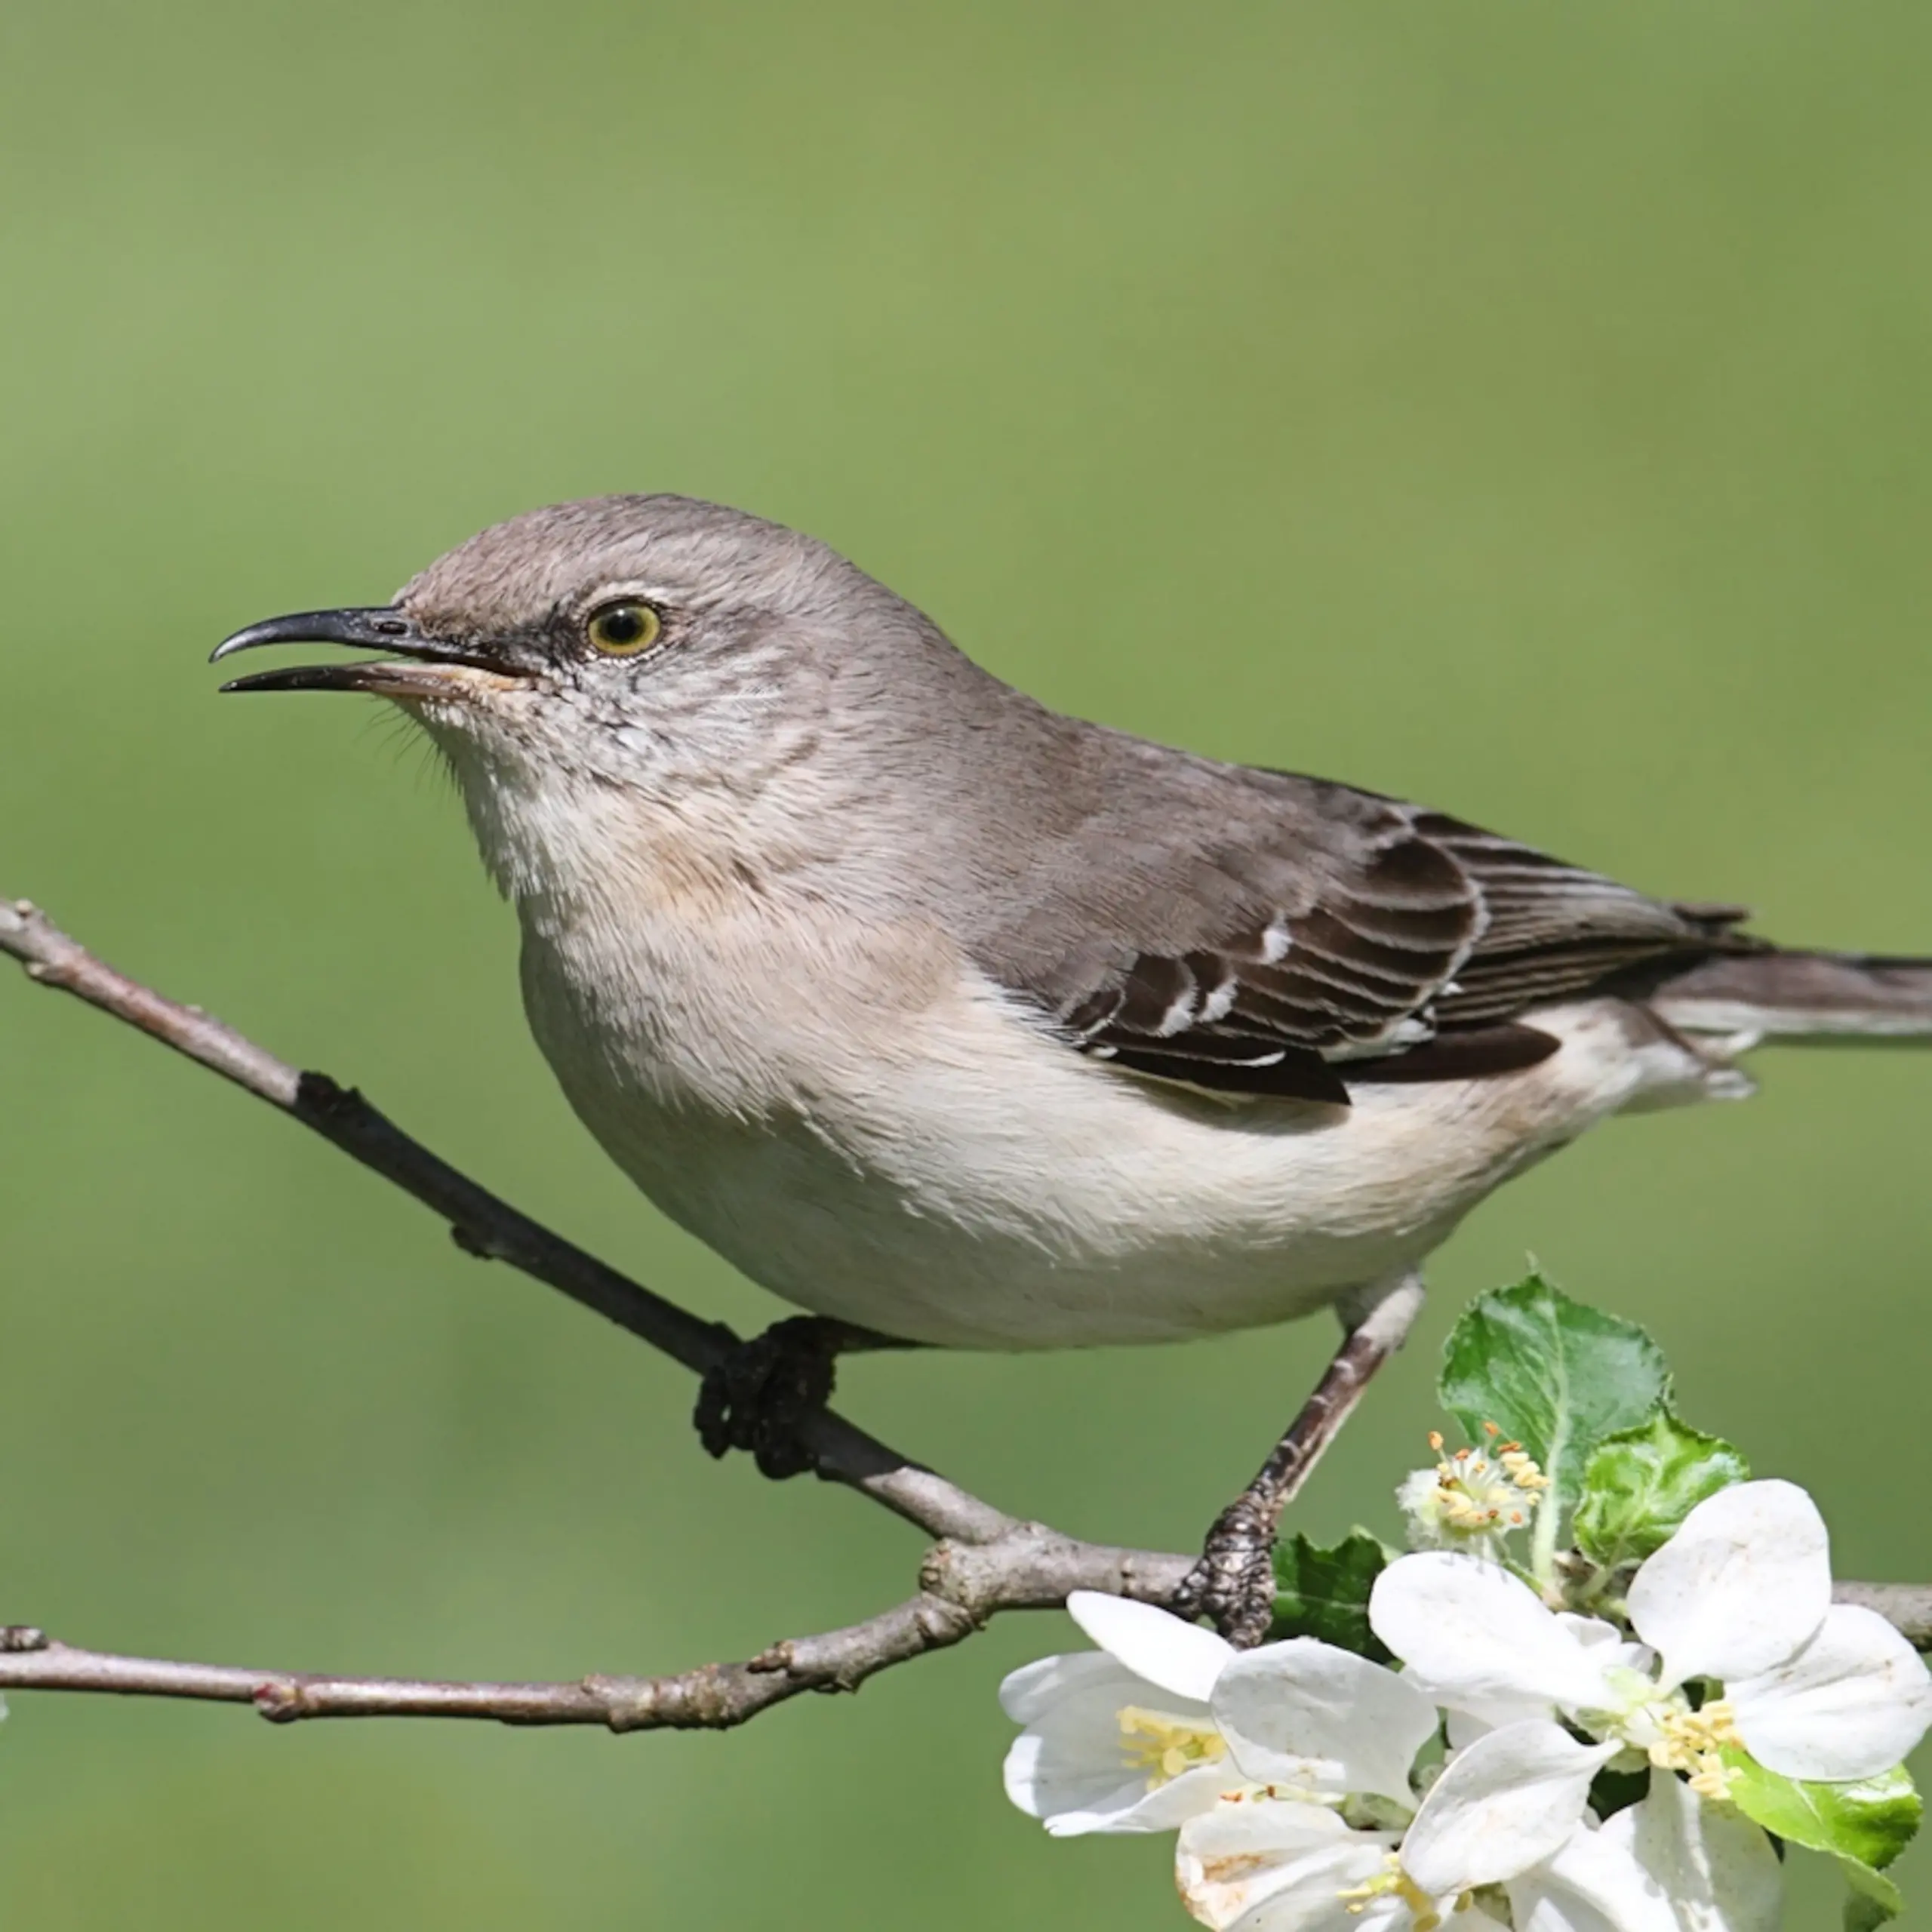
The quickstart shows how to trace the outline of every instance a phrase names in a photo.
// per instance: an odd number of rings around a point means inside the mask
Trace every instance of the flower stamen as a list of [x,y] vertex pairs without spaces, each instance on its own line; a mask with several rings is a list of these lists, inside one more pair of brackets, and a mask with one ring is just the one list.
[[1118,1715],[1125,1764],[1130,1768],[1146,1770],[1150,1792],[1198,1766],[1218,1762],[1227,1754],[1225,1741],[1212,1724],[1131,1706],[1121,1708]]
[[1412,1521],[1416,1542],[1427,1546],[1457,1548],[1498,1537],[1512,1528],[1524,1527],[1550,1481],[1518,1441],[1499,1441],[1500,1430],[1494,1423],[1483,1425],[1494,1447],[1482,1450],[1466,1447],[1447,1454],[1440,1432],[1431,1432],[1427,1440],[1437,1460],[1432,1469],[1417,1470],[1398,1490],[1398,1501]]
[[1398,1852],[1386,1854],[1386,1871],[1359,1885],[1339,1891],[1336,1896],[1352,1916],[1359,1916],[1377,1900],[1393,1896],[1409,1907],[1416,1932],[1437,1932],[1443,1922],[1433,1901],[1402,1868]]
[[1703,1798],[1722,1802],[1730,1798],[1731,1775],[1721,1754],[1725,1747],[1741,1746],[1732,1705],[1721,1698],[1708,1703],[1695,1712],[1687,1708],[1666,1709],[1657,1715],[1658,1735],[1647,1746],[1647,1755],[1658,1768],[1686,1772],[1690,1789]]

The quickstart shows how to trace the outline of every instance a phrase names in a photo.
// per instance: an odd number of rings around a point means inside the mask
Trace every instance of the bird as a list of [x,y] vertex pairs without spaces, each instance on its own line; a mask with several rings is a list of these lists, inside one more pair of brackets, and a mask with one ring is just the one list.
[[[428,566],[386,604],[309,611],[248,625],[214,653],[322,642],[380,653],[233,678],[224,691],[372,693],[420,723],[452,771],[485,866],[520,921],[521,995],[531,1030],[572,1107],[609,1156],[666,1214],[804,1315],[780,1322],[705,1381],[697,1420],[710,1449],[746,1448],[774,1475],[804,1466],[796,1431],[847,1349],[918,1346],[1001,1350],[1162,1342],[1337,1311],[1349,1337],[1309,1409],[1343,1407],[1414,1315],[1425,1260],[1492,1191],[1612,1115],[1749,1093],[1740,1058],[1762,1041],[1932,1037],[1932,961],[1782,949],[1748,932],[1742,907],[1658,898],[1442,812],[1329,780],[1222,762],[1053,711],[977,665],[921,611],[817,539],[734,509],[665,494],[609,496],[538,509],[484,530]],[[1242,1642],[1266,1631],[1268,1549],[1311,1426],[1309,1409],[1217,1524],[1184,1598]]]

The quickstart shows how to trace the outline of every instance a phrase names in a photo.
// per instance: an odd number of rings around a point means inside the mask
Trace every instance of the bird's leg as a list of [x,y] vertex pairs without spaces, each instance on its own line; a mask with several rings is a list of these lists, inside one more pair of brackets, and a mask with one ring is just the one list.
[[734,1449],[750,1451],[763,1475],[779,1480],[804,1472],[813,1461],[798,1435],[804,1418],[826,1406],[835,1386],[837,1358],[841,1354],[920,1346],[826,1317],[801,1316],[781,1320],[755,1337],[737,1343],[724,1359],[703,1377],[693,1420],[705,1450],[716,1458]]
[[1281,1515],[1360,1399],[1374,1373],[1404,1342],[1420,1310],[1425,1291],[1419,1274],[1409,1273],[1358,1293],[1341,1306],[1346,1337],[1313,1392],[1246,1489],[1217,1517],[1205,1541],[1201,1557],[1170,1606],[1182,1616],[1207,1615],[1238,1647],[1251,1647],[1264,1641],[1272,1619],[1275,1587],[1272,1558]]

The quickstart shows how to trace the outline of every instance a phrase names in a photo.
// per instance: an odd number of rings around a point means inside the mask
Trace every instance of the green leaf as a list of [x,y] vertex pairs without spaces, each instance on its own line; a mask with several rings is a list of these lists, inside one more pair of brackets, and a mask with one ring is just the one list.
[[1737,1747],[1727,1747],[1721,1755],[1729,1777],[1730,1799],[1738,1808],[1775,1835],[1805,1847],[1832,1854],[1875,1877],[1903,1850],[1918,1828],[1923,1807],[1912,1780],[1903,1765],[1875,1777],[1852,1783],[1800,1782],[1767,1770]]
[[1850,1889],[1844,1915],[1844,1932],[1872,1932],[1898,1917],[1903,1909],[1903,1896],[1894,1881],[1855,1860],[1841,1858],[1840,1863]]
[[1611,1567],[1642,1561],[1672,1536],[1694,1506],[1726,1487],[1749,1479],[1749,1466],[1740,1452],[1719,1438],[1691,1429],[1663,1407],[1640,1426],[1609,1437],[1590,1455],[1584,1469],[1583,1497],[1573,1524],[1578,1548],[1595,1563]]
[[1534,1275],[1518,1284],[1481,1296],[1459,1320],[1446,1343],[1439,1390],[1441,1403],[1478,1443],[1485,1423],[1496,1423],[1506,1437],[1518,1439],[1549,1478],[1559,1509],[1573,1505],[1583,1488],[1584,1466],[1591,1452],[1608,1436],[1638,1428],[1664,1402],[1669,1380],[1661,1352],[1643,1328],[1573,1300]]
[[1276,1590],[1269,1641],[1307,1635],[1381,1663],[1391,1661],[1391,1654],[1374,1635],[1368,1623],[1367,1605],[1371,1589],[1389,1557],[1380,1540],[1360,1529],[1333,1548],[1320,1549],[1300,1533],[1276,1548],[1274,1558]]

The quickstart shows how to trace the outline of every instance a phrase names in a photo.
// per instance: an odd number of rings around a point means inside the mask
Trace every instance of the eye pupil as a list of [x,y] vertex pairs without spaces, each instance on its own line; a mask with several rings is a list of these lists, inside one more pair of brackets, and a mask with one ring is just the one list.
[[654,608],[641,602],[628,601],[609,605],[593,614],[587,628],[591,643],[601,651],[620,654],[641,651],[654,641],[661,628],[661,620]]

